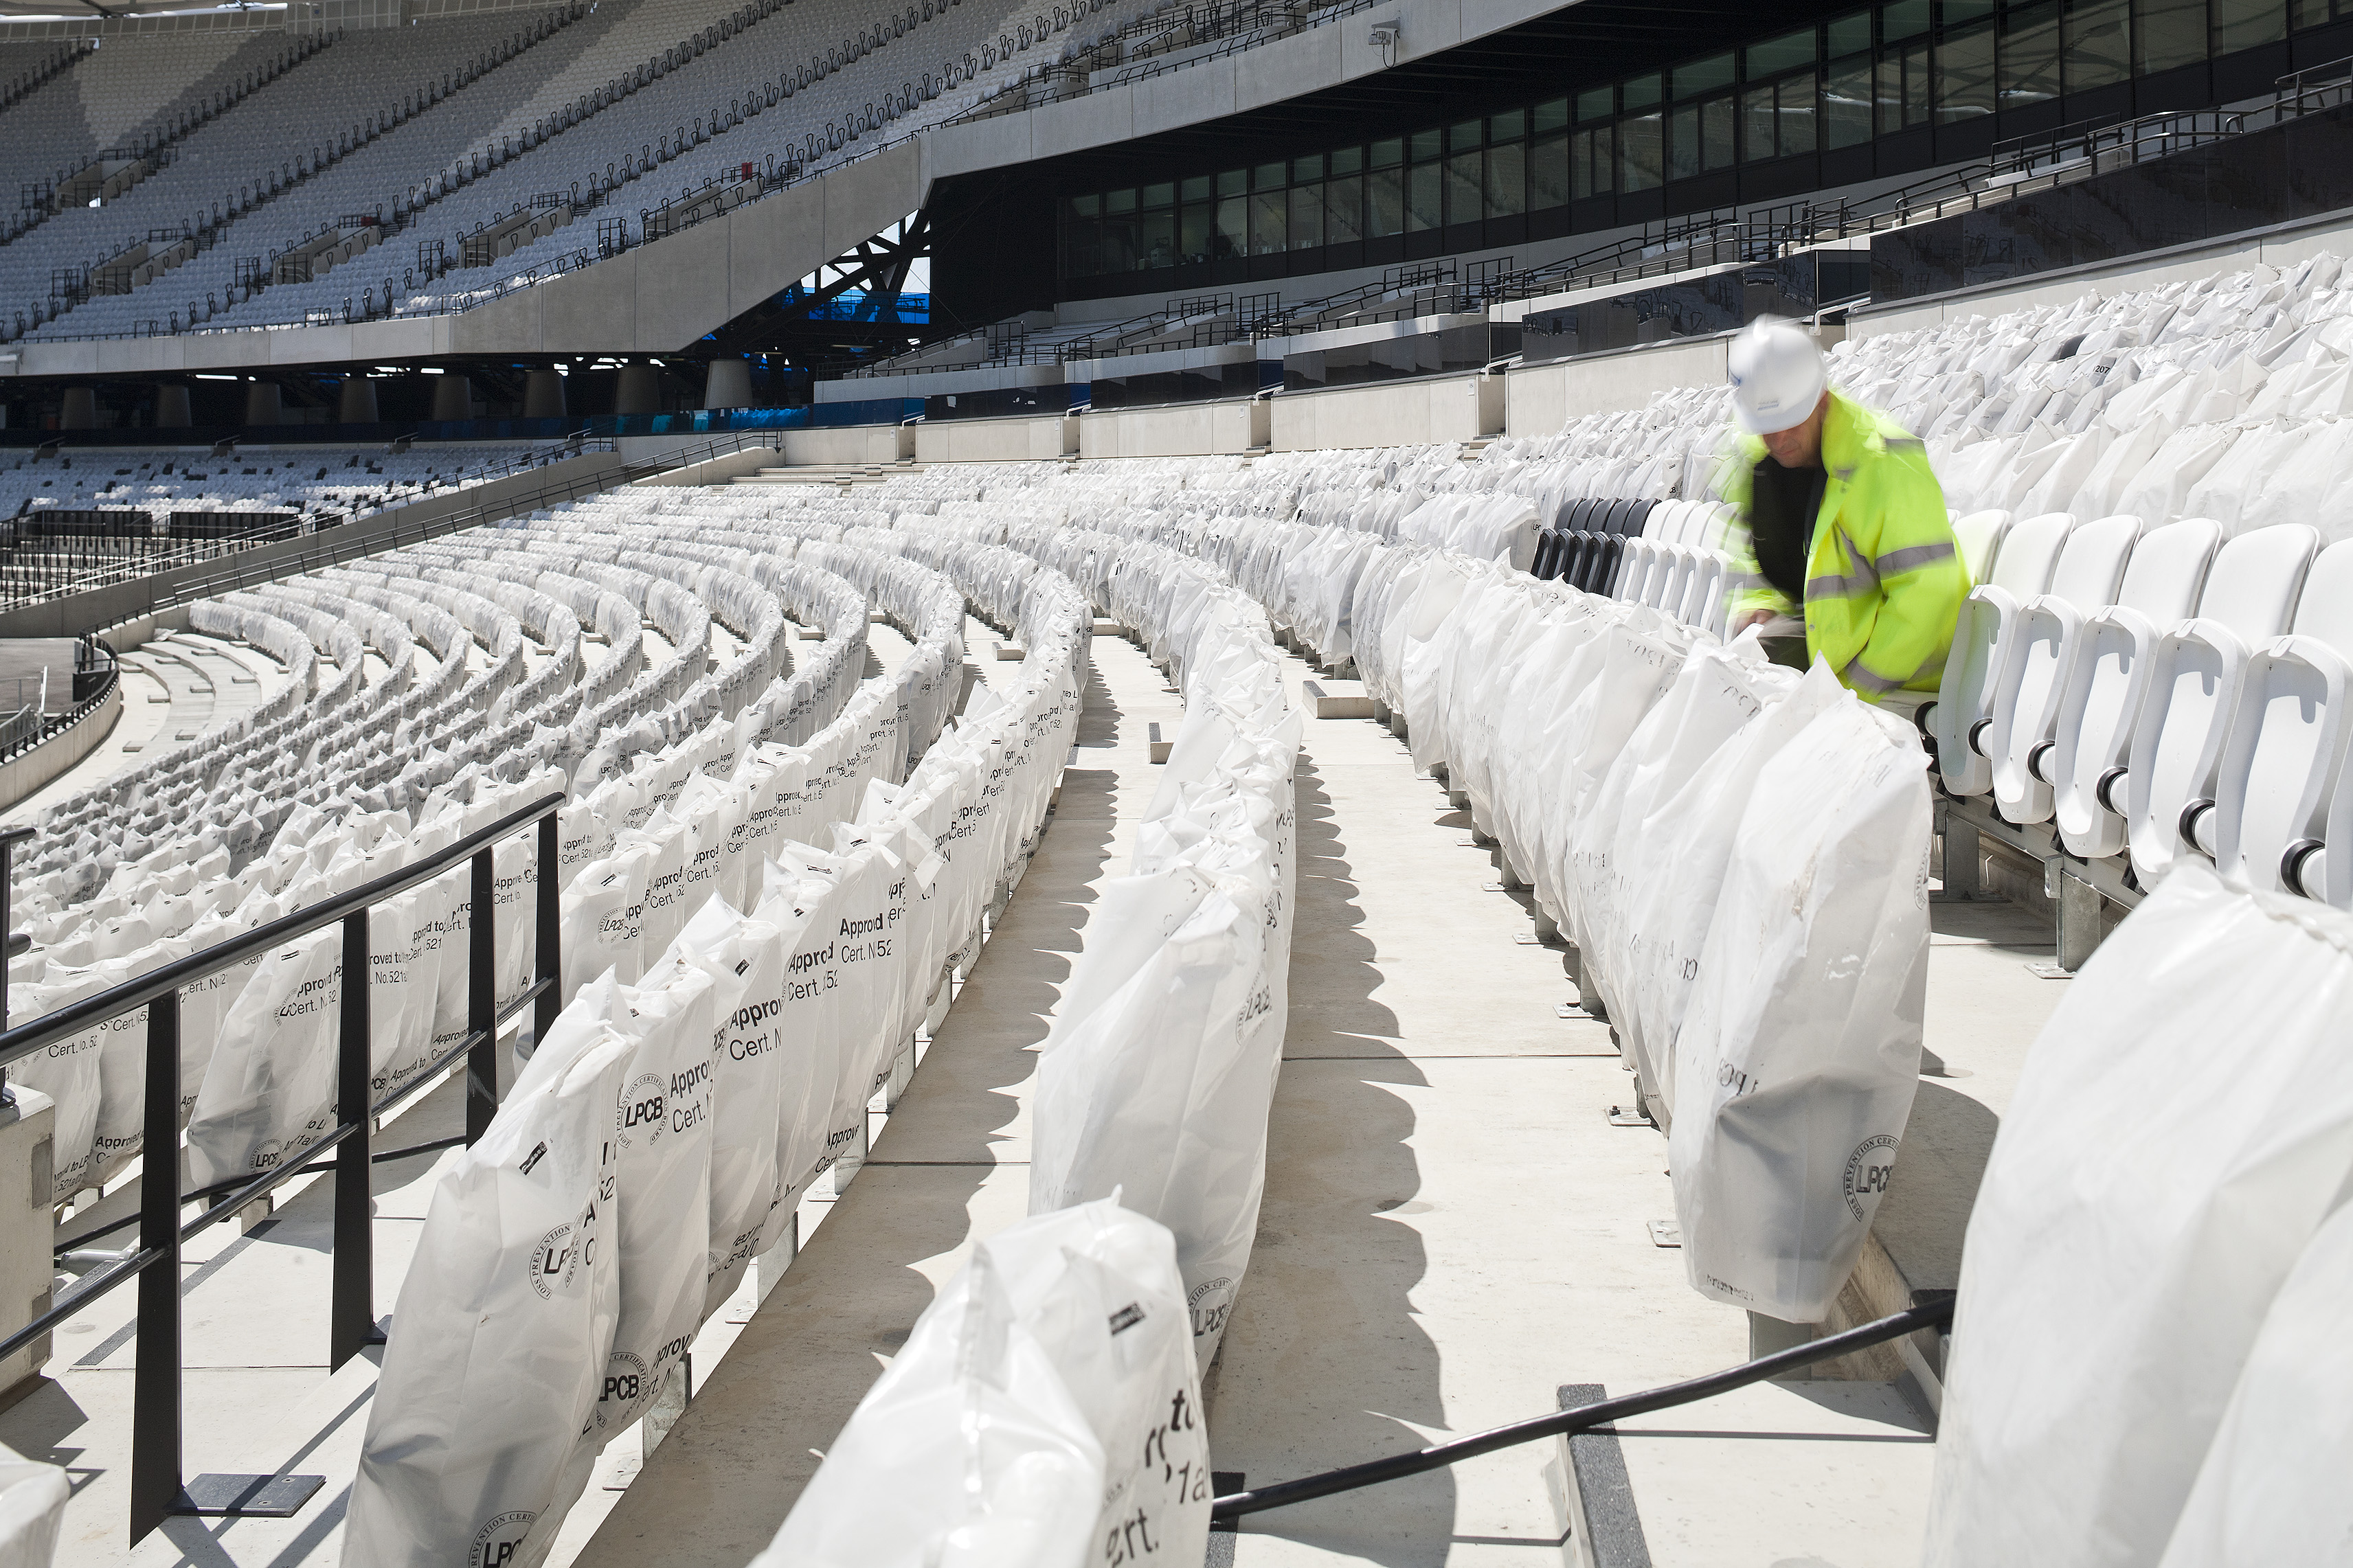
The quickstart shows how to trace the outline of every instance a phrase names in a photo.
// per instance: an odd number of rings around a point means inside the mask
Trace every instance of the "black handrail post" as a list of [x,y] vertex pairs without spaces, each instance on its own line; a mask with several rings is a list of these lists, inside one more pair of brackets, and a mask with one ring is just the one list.
[[182,1494],[182,1276],[177,1154],[180,1048],[179,993],[175,988],[149,1002],[139,1247],[142,1257],[137,1304],[130,1535],[134,1545],[177,1509]]
[[336,1152],[330,1339],[330,1371],[342,1366],[368,1345],[384,1341],[375,1325],[372,1247],[370,1154],[372,1108],[369,911],[364,908],[343,918],[337,1092],[337,1122],[353,1129]]
[[469,914],[469,1029],[475,1041],[469,1054],[467,1074],[467,1142],[470,1147],[486,1132],[499,1105],[495,954],[495,911],[494,845],[485,844],[471,860],[471,899]]
[[534,980],[543,984],[535,1001],[533,1020],[534,1049],[549,1037],[565,1001],[561,994],[561,926],[558,874],[560,846],[560,817],[553,812],[542,819],[538,828],[536,878],[537,898]]

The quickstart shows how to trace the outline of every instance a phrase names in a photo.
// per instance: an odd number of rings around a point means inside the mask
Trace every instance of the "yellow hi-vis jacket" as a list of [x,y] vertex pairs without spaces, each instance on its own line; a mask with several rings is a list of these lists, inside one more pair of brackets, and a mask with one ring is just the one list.
[[[1810,658],[1825,658],[1846,687],[1873,700],[1899,689],[1933,690],[1938,686],[1958,613],[1973,585],[1950,525],[1946,501],[1921,443],[1889,418],[1831,391],[1820,450],[1827,480],[1808,552],[1803,612]],[[1724,542],[1730,556],[1727,622],[1755,609],[1793,615],[1798,609],[1759,571],[1749,530],[1753,468],[1768,455],[1761,437],[1742,436],[1720,481],[1719,491],[1740,510]]]

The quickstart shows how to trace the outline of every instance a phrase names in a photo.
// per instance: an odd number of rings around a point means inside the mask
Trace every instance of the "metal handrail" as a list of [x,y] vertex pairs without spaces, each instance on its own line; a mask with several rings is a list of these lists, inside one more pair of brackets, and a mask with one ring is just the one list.
[[[440,1070],[466,1058],[467,1144],[486,1131],[499,1104],[497,1035],[505,1021],[532,1005],[535,1038],[545,1038],[561,1008],[561,926],[557,889],[559,792],[543,797],[414,864],[0,1034],[0,1075],[8,1063],[142,1006],[148,1010],[139,1237],[135,1248],[85,1278],[82,1286],[0,1342],[0,1360],[25,1348],[121,1285],[138,1279],[130,1521],[133,1545],[172,1514],[196,1511],[183,1488],[183,1243],[334,1155],[335,1198],[331,1246],[330,1370],[383,1339],[375,1321],[369,1173],[372,1122],[421,1090]],[[269,1172],[239,1184],[184,1226],[177,1182],[180,1094],[179,994],[187,984],[337,922],[342,926],[335,1126]],[[370,908],[448,872],[461,860],[470,861],[467,1034],[396,1091],[371,1097]],[[536,824],[538,872],[533,983],[501,1009],[496,998],[495,845]]]

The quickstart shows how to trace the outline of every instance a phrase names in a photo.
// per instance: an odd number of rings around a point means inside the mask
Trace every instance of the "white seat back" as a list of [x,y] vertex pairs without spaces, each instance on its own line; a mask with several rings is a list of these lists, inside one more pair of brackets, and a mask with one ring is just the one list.
[[2114,603],[2129,559],[2144,529],[2139,518],[2119,515],[2080,525],[2068,534],[2053,569],[2046,594],[2086,612]]
[[2253,531],[2230,539],[2218,552],[2195,613],[2199,619],[2219,622],[2250,644],[2278,635],[2285,628],[2298,599],[2306,571],[2320,543],[2316,531],[2303,525],[2284,525]]
[[2012,525],[2002,536],[1986,584],[2002,589],[2021,602],[2046,590],[2056,563],[2076,521],[2071,513],[2052,512],[2023,520]]
[[2291,630],[2296,636],[2315,637],[2353,658],[2353,541],[2344,541],[2326,547],[2315,557],[2305,577]]
[[2011,522],[2011,516],[2007,510],[1990,510],[1968,514],[1954,521],[1952,526],[1972,584],[1985,581],[1987,573]]
[[2220,525],[2210,520],[2192,518],[2158,528],[2142,535],[2136,544],[2116,595],[2116,604],[2136,610],[2161,627],[2188,616],[2196,605],[2221,539]]

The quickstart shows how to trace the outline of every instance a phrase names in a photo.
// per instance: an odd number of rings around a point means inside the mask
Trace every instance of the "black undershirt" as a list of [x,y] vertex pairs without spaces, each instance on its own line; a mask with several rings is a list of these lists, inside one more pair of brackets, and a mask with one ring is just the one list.
[[1766,580],[1797,605],[1802,605],[1812,532],[1826,486],[1826,470],[1819,465],[1789,469],[1769,456],[1757,461],[1753,470],[1749,518],[1755,557]]

